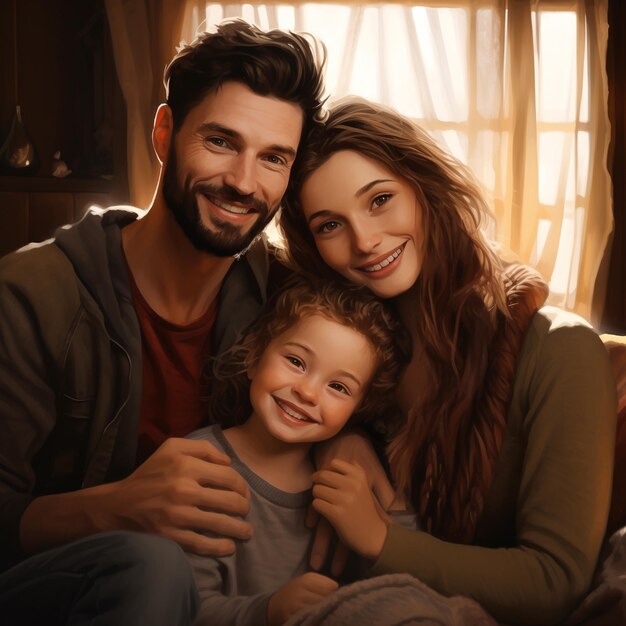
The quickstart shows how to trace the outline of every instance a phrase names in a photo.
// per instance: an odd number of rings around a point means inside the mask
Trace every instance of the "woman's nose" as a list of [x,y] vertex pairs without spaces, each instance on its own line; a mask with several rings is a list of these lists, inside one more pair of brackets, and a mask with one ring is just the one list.
[[353,246],[356,252],[362,254],[368,254],[375,250],[380,244],[382,240],[382,234],[375,228],[359,224],[352,227],[352,234]]

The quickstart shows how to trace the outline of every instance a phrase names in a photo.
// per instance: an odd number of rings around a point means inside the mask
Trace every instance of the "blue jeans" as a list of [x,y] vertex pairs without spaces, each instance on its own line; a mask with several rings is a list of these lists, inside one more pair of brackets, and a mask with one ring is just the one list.
[[191,568],[183,551],[177,544],[155,536],[139,533],[117,531],[94,535],[30,557],[0,575],[0,622],[6,626],[31,625],[36,626],[77,625],[104,626],[186,626],[193,623],[198,607],[198,597]]

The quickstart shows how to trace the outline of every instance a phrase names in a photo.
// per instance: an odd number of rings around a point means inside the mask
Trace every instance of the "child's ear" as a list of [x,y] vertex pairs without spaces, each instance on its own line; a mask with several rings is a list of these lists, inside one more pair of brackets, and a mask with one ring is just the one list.
[[246,360],[246,371],[248,379],[251,380],[253,379],[256,373],[257,365],[257,360],[249,356]]

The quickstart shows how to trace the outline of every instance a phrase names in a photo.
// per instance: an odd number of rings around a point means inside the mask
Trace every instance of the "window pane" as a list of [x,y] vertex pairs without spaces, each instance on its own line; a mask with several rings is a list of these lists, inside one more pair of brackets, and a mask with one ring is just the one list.
[[425,79],[429,88],[434,108],[433,117],[443,121],[462,121],[468,118],[468,70],[467,66],[468,12],[464,9],[413,7],[412,11],[418,49],[416,51],[422,62]]
[[544,205],[552,206],[556,204],[560,189],[560,180],[562,163],[564,156],[565,133],[559,132],[545,132],[540,134],[538,147],[539,157],[538,162],[539,202]]
[[587,186],[589,174],[589,150],[590,140],[588,132],[578,132],[577,137],[578,142],[577,149],[577,169],[576,192],[579,196],[585,197],[587,194]]
[[543,11],[538,14],[539,78],[539,87],[537,95],[538,120],[545,122],[554,122],[571,121],[575,120],[576,80],[576,14],[572,12],[564,12]]
[[503,47],[501,41],[501,22],[496,12],[492,9],[483,9],[476,12],[476,72],[477,76],[476,103],[478,113],[486,119],[495,119],[501,113],[501,82],[503,78],[503,69],[502,64],[504,57]]

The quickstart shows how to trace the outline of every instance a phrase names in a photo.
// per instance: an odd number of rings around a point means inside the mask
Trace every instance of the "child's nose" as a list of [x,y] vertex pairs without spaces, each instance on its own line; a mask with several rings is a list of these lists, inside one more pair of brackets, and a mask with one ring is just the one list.
[[318,403],[318,393],[316,384],[310,380],[303,380],[296,384],[293,388],[294,393],[303,401],[309,404],[313,404],[314,405]]

